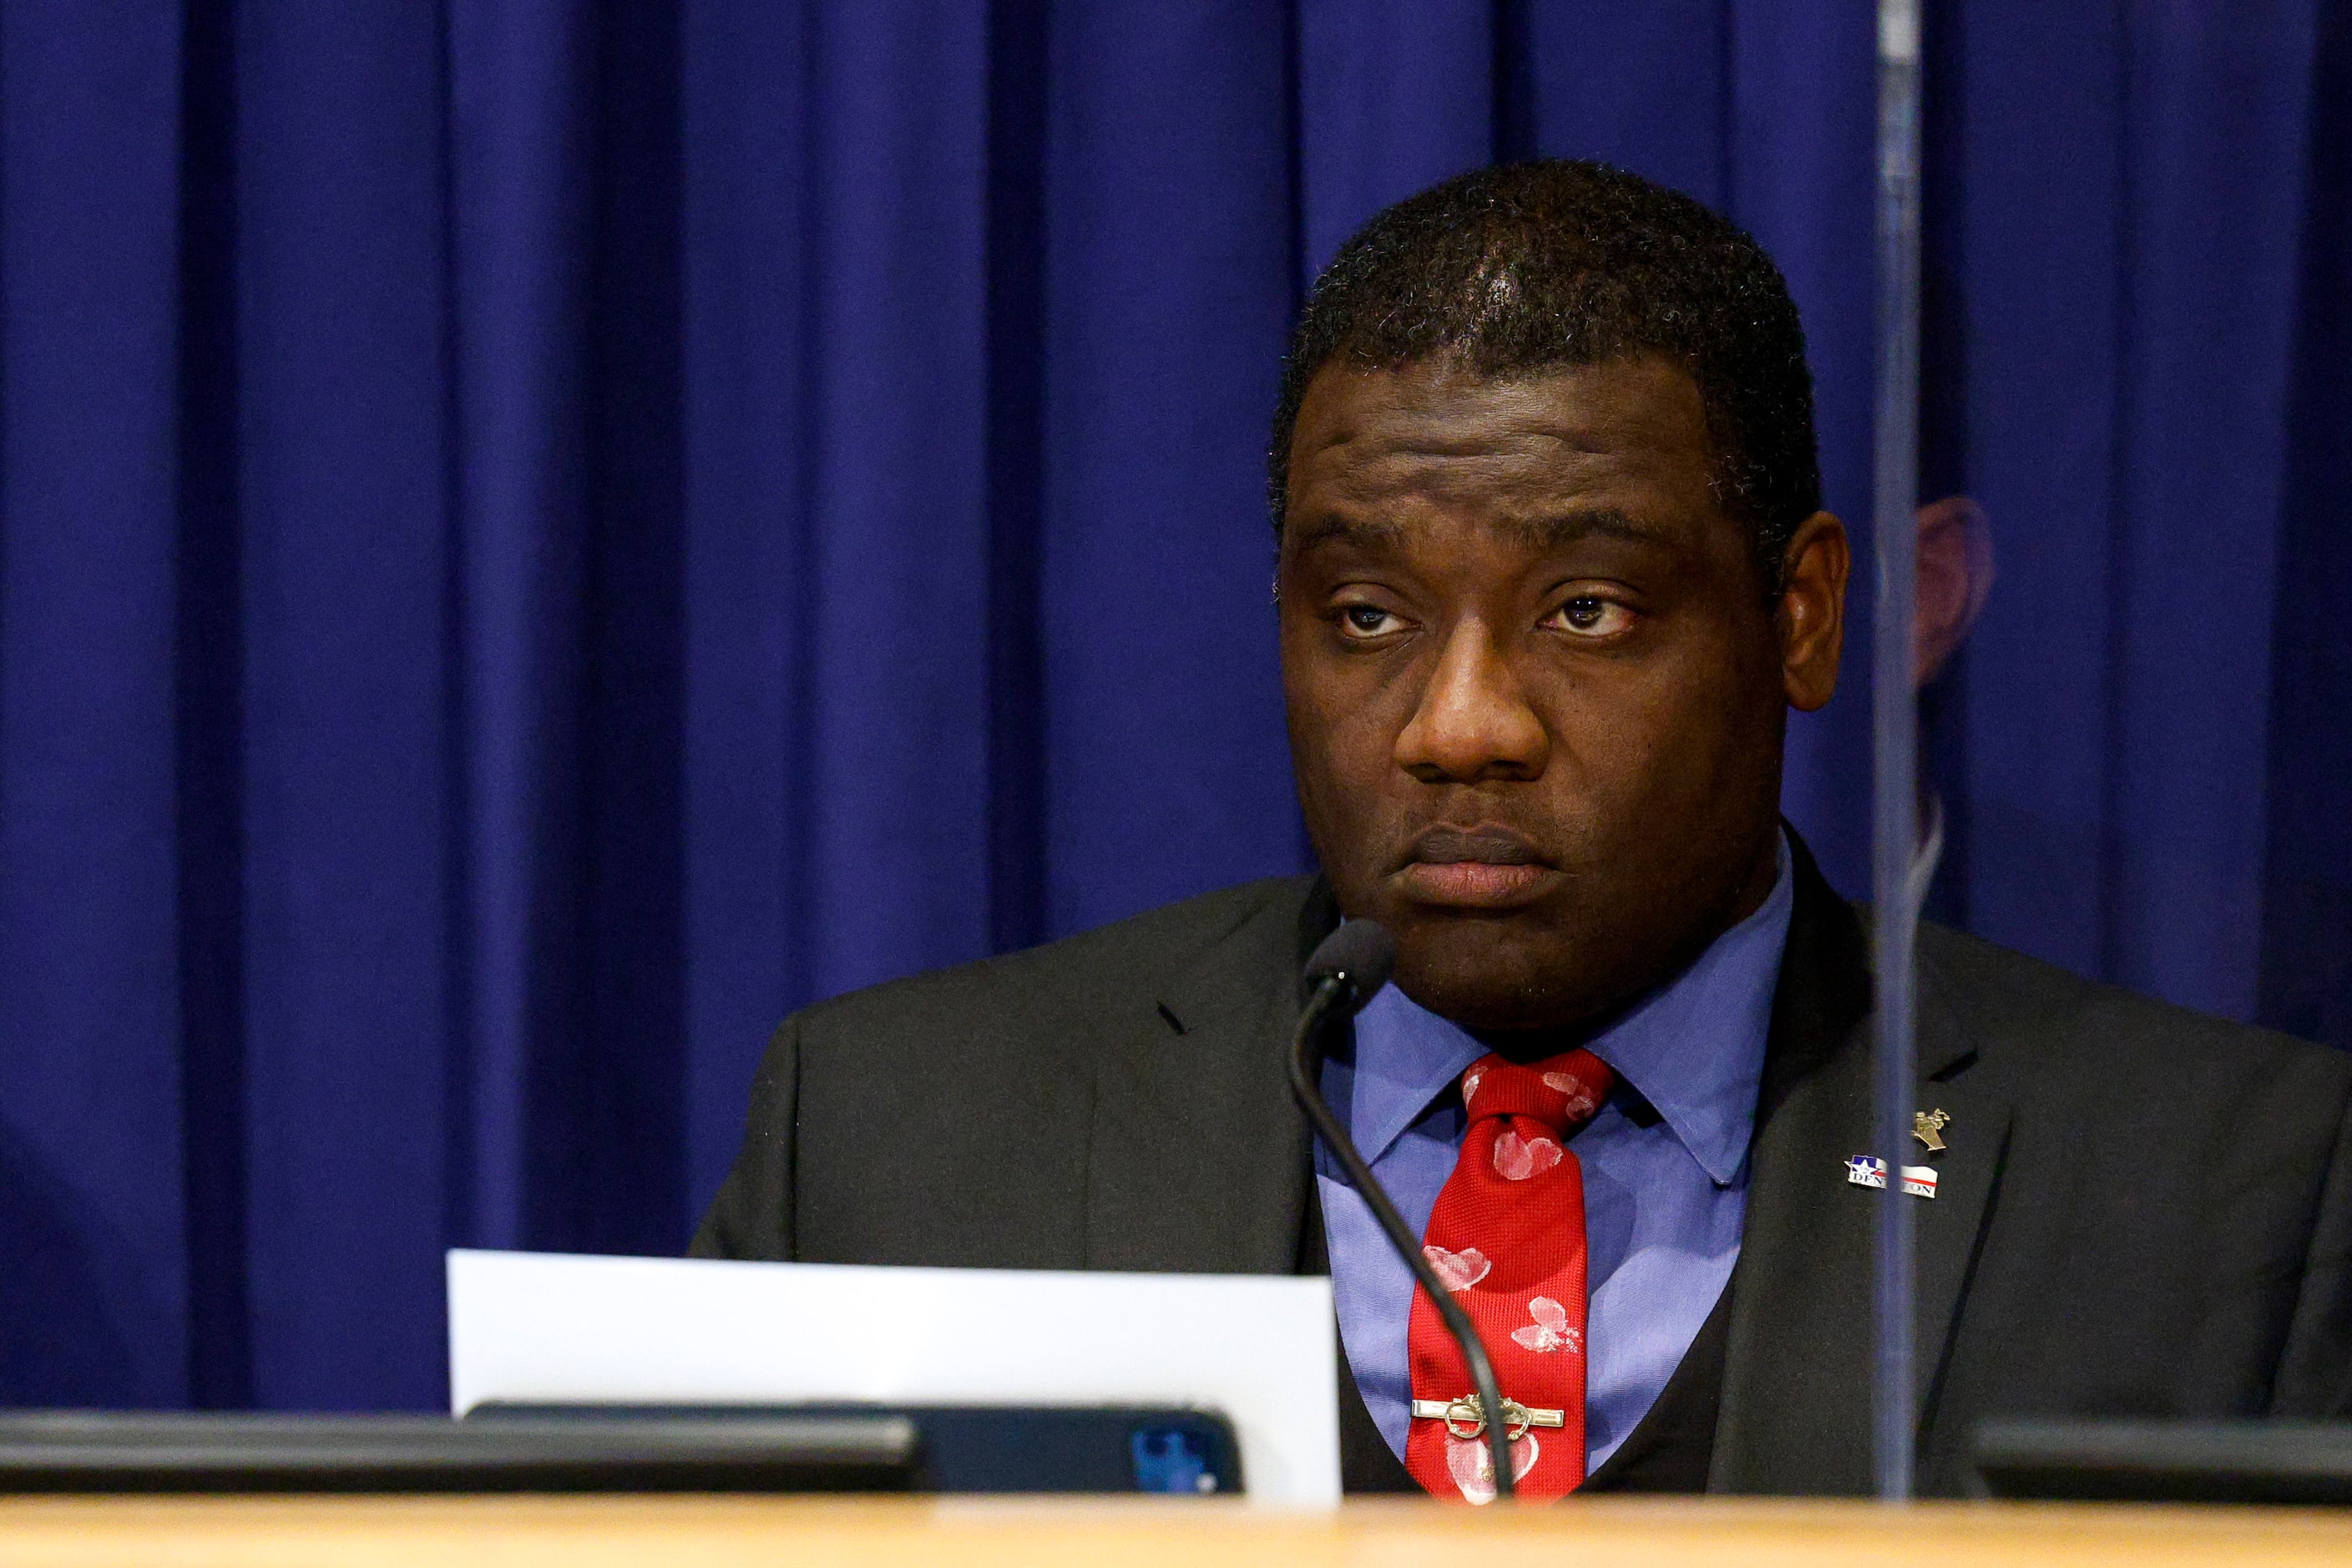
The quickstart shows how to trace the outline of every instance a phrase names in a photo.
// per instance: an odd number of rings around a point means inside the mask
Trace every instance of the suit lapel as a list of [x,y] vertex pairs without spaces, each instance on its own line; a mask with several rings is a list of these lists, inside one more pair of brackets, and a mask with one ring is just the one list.
[[1825,882],[1801,843],[1795,846],[1796,896],[1751,1148],[1750,1185],[1741,1255],[1732,1283],[1732,1319],[1710,1490],[1757,1492],[1866,1492],[1872,1489],[1871,1407],[1875,1203],[1912,1202],[1916,1224],[1916,1362],[1923,1397],[1941,1364],[2006,1141],[2007,1106],[1976,1081],[1974,1047],[1949,996],[1922,965],[1919,1012],[1920,1108],[1948,1110],[1947,1152],[1928,1158],[1916,1142],[1906,1160],[1938,1167],[1938,1195],[1924,1202],[1848,1184],[1843,1163],[1872,1145],[1872,1079],[1869,955],[1859,919]]
[[1946,977],[1923,958],[1916,966],[1917,1051],[1921,1073],[1918,1109],[1947,1112],[1943,1152],[1929,1152],[1914,1141],[1909,1158],[1937,1169],[1937,1198],[1916,1205],[1916,1394],[1926,1458],[1925,1431],[1935,1420],[1942,1372],[1948,1363],[1969,1270],[1976,1257],[2007,1152],[2012,1103],[1995,1075],[1980,1062],[1965,1008]]
[[1732,1314],[1709,1490],[1748,1492],[1864,1491],[1869,1488],[1869,1346],[1871,1214],[1862,1189],[1844,1189],[1841,1162],[1864,1148],[1869,1112],[1869,1064],[1863,1026],[1868,1007],[1868,978],[1860,927],[1825,883],[1801,844],[1794,844],[1795,901],[1773,1016],[1750,1154],[1749,1187],[1740,1255],[1732,1280]]
[[1097,1057],[1088,1168],[1086,1259],[1089,1268],[1221,1273],[1288,1273],[1297,1270],[1308,1170],[1305,1126],[1289,1096],[1283,1058],[1298,1015],[1301,942],[1312,944],[1335,919],[1319,882],[1303,910],[1296,896],[1273,899],[1180,973]]

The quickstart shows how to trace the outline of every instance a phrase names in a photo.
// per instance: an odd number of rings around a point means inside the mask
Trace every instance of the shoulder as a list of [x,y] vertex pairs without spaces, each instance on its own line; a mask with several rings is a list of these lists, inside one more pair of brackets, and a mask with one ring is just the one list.
[[831,1037],[909,1038],[946,1026],[961,1036],[1053,1024],[1078,1025],[1103,1012],[1151,1007],[1159,994],[1215,950],[1236,944],[1259,950],[1269,969],[1297,963],[1297,931],[1317,879],[1297,877],[1264,879],[1194,897],[1034,948],[894,981],[813,1005],[793,1020],[804,1043]]
[[2028,1071],[2053,1090],[2070,1084],[2116,1100],[2168,1102],[2175,1114],[2194,1121],[2198,1110],[2284,1114],[2294,1121],[2339,1124],[2352,1097],[2352,1054],[2277,1032],[2221,1018],[2105,984],[1982,940],[1931,924],[1921,925],[1918,942],[1922,1005],[1948,1007],[1969,1042]]

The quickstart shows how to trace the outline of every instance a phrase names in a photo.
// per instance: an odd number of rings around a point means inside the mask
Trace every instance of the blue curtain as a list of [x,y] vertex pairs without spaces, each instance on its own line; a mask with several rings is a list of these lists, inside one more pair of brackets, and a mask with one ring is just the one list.
[[[1873,40],[1853,0],[0,0],[0,1403],[421,1407],[444,1400],[440,1255],[448,1245],[672,1252],[725,1169],[766,1029],[808,999],[1082,928],[1211,887],[1303,866],[1274,663],[1261,450],[1285,331],[1314,268],[1377,206],[1464,167],[1539,153],[1609,158],[1693,192],[1751,226],[1784,265],[1809,324],[1831,504],[1867,521]],[[1953,822],[1944,903],[1990,937],[2191,1004],[2352,1044],[2352,37],[2348,0],[1954,4],[1931,5],[1929,478],[1988,506],[2002,563],[1985,623],[1931,701],[1932,763]],[[1867,885],[1867,685],[1857,667],[1832,707],[1796,728],[1787,800],[1843,887]]]

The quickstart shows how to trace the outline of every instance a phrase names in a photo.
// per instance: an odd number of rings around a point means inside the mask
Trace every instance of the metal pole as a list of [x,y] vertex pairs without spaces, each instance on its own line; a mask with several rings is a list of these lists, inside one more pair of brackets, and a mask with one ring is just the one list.
[[1903,1193],[1901,1173],[1911,1141],[1916,1058],[1913,999],[1913,948],[1916,911],[1908,888],[1916,843],[1916,744],[1914,688],[1918,394],[1920,0],[1878,0],[1877,377],[1874,440],[1874,528],[1877,586],[1873,677],[1874,792],[1874,851],[1876,1152],[1885,1163],[1887,1185],[1877,1205],[1875,1304],[1874,1451],[1878,1496],[1896,1502],[1911,1497],[1914,1466],[1913,1201]]

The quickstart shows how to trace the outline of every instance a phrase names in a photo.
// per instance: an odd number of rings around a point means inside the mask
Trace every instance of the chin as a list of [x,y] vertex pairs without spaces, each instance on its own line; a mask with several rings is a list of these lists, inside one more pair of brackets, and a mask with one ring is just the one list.
[[1394,982],[1416,1004],[1466,1028],[1488,1031],[1518,1031],[1570,1027],[1597,1015],[1609,1005],[1604,977],[1590,973],[1578,943],[1548,931],[1536,941],[1497,921],[1463,921],[1433,924],[1416,921],[1397,931],[1400,950]]

